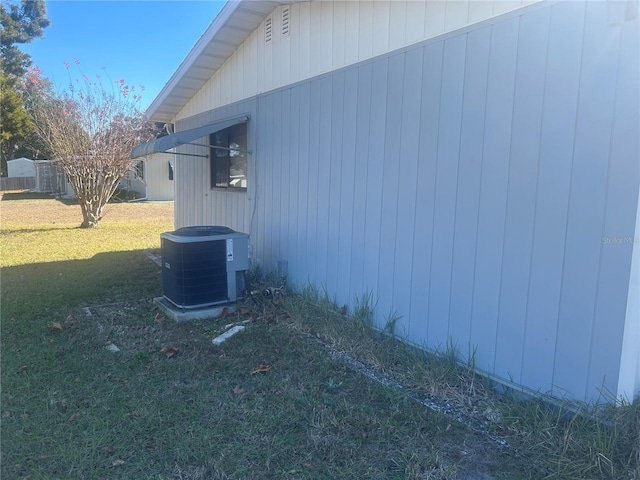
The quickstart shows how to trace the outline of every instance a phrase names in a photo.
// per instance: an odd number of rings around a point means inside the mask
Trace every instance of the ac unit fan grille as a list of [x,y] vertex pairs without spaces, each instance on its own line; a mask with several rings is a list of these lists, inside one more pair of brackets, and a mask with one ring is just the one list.
[[227,254],[225,240],[184,243],[174,242],[163,237],[162,244],[163,278],[163,294],[175,304],[181,306],[190,306],[212,304],[228,300],[227,277]]

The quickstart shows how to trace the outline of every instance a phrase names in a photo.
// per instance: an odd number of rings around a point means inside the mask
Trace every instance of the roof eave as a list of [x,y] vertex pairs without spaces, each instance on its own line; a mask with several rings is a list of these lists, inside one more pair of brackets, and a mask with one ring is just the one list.
[[[273,10],[278,5],[305,2],[311,0],[228,0],[210,25],[191,50],[147,109],[146,114],[147,120],[158,122],[172,122],[177,114],[204,85]],[[211,46],[217,43],[226,48],[220,54],[217,48],[215,56],[211,51]],[[208,58],[206,62],[201,61],[204,57]]]

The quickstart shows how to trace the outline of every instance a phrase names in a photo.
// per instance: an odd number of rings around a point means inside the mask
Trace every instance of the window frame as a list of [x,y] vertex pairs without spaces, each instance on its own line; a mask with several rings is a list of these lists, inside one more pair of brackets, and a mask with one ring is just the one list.
[[146,164],[145,159],[141,159],[135,163],[134,164],[132,168],[132,171],[135,179],[136,178],[145,181],[146,167],[145,162]]
[[[248,127],[246,122],[241,122],[209,135],[210,190],[214,190],[234,192],[246,192],[248,184]],[[243,174],[245,186],[241,186],[237,187],[232,185],[232,168],[233,156],[232,152],[236,152],[244,158],[243,163]],[[226,186],[219,184],[219,176],[221,169],[226,181]],[[225,139],[221,144],[220,139],[220,135],[226,135]],[[220,166],[221,161],[227,164]]]

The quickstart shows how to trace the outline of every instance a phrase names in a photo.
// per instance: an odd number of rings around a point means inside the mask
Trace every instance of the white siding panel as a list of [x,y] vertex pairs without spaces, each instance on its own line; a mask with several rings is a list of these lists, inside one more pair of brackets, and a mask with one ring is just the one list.
[[270,185],[271,201],[267,201],[265,207],[273,214],[268,214],[270,219],[268,227],[270,234],[271,247],[266,261],[268,265],[275,265],[279,257],[275,254],[281,247],[283,243],[283,239],[286,235],[285,231],[285,220],[282,216],[282,208],[285,192],[282,187],[284,170],[283,171],[282,147],[283,123],[282,107],[283,95],[287,92],[282,92],[282,95],[272,95],[271,116],[270,115],[271,125],[269,138],[270,142],[267,147],[271,157],[270,166],[267,174],[270,180]]
[[372,44],[373,50],[373,55],[379,55],[389,51],[390,23],[390,2],[384,1],[376,1],[373,6],[373,40]]
[[393,6],[390,5],[389,12],[389,37],[387,51],[400,48],[406,45],[405,32],[407,21],[407,2],[398,0],[394,2]]
[[430,321],[428,334],[431,342],[444,351],[449,340],[449,307],[451,303],[451,275],[454,239],[455,211],[458,171],[463,94],[466,45],[466,36],[460,35],[444,42],[444,54],[442,70],[442,84],[439,94],[442,107],[440,109],[435,186],[435,201],[433,217],[433,227],[434,231],[431,255],[431,274],[429,294],[429,311]]
[[[328,220],[327,233],[328,237],[327,246],[327,277],[325,283],[329,291],[337,292],[339,265],[339,249],[341,245],[340,239],[343,233],[340,229],[340,215],[342,207],[341,188],[343,173],[343,162],[342,155],[344,134],[343,129],[349,127],[344,125],[345,73],[342,72],[332,76],[331,93],[331,98],[326,101],[331,102],[330,124],[330,138],[328,142],[328,156],[324,161],[329,165],[329,182],[324,190],[328,195]],[[331,241],[335,231],[340,232],[337,241]],[[346,292],[340,292],[341,297]]]
[[396,245],[393,277],[398,280],[394,282],[393,297],[393,308],[402,319],[397,323],[395,333],[404,337],[409,333],[410,321],[411,300],[414,293],[407,281],[413,274],[413,259],[414,247],[421,248],[420,243],[415,241],[414,229],[416,216],[420,207],[415,202],[418,186],[417,182],[419,163],[419,152],[421,124],[420,125],[423,76],[423,48],[418,48],[405,53],[402,105],[402,111],[399,154],[400,160],[397,218],[395,233],[396,237]]
[[469,1],[460,1],[446,2],[445,15],[445,31],[451,31],[466,26],[468,23],[468,19]]
[[425,18],[427,2],[419,1],[407,1],[406,18],[406,22],[404,28],[406,37],[405,40],[408,45],[419,41],[425,38]]
[[[256,36],[257,53],[256,64],[256,73],[257,89],[255,93],[263,92],[266,91],[265,86],[265,60],[266,62],[265,51],[266,47],[264,37],[265,33],[264,28],[264,22],[262,22],[255,32]],[[249,96],[250,92],[244,92]]]
[[[275,81],[276,85],[281,86],[296,80],[292,75],[291,71],[292,55],[292,37],[290,32],[287,36],[280,33],[276,36],[278,36],[280,40],[278,58],[279,58],[278,67],[278,76]],[[282,6],[276,10],[278,17],[278,32],[281,32],[282,28]]]
[[323,38],[321,38],[321,32],[322,30],[320,20],[322,17],[322,4],[319,2],[311,2],[309,8],[309,69],[308,74],[311,78],[321,72],[321,59]]
[[[570,197],[563,281],[554,376],[555,383],[564,385],[571,391],[586,391],[589,369],[594,331],[594,319],[600,271],[603,227],[609,152],[614,105],[620,29],[613,29],[600,19],[606,18],[606,2],[587,2],[582,57],[582,62]],[[593,379],[599,387],[617,381],[617,371],[614,378]]]
[[321,137],[320,132],[321,93],[319,88],[321,83],[318,79],[311,83],[310,95],[309,124],[309,176],[308,199],[308,209],[306,213],[307,223],[307,248],[308,258],[307,262],[308,278],[310,282],[314,282],[316,285],[321,284],[323,280],[318,280],[317,272],[319,260],[317,219],[319,210],[319,197],[320,191],[324,191],[325,185],[319,185],[319,168],[320,162],[324,160],[319,156],[319,146],[321,142],[326,143],[327,139]]
[[232,61],[232,101],[237,101],[244,98],[244,64],[245,52],[244,54],[245,44],[242,44],[237,51],[238,54],[231,57]]
[[[491,39],[491,27],[486,27],[470,33],[467,37],[465,79],[464,85],[460,140],[460,157],[459,161],[455,224],[451,278],[451,298],[449,334],[452,338],[470,338],[472,313],[475,263],[480,192],[480,180],[482,176],[482,157],[489,58]],[[460,353],[468,356],[472,355],[471,346],[459,345]]]
[[[202,102],[206,104],[211,108],[216,108],[214,107],[223,104],[222,97],[222,85],[220,81],[219,82],[220,75],[219,71],[212,79],[209,83],[213,85],[212,91],[210,96],[209,103],[206,101]],[[192,105],[192,108],[197,108],[197,105]],[[192,114],[198,113],[196,109]]]
[[345,4],[345,36],[344,41],[345,47],[345,52],[344,65],[350,65],[359,61],[359,51],[360,47],[359,42],[360,34],[359,36],[360,28],[359,21],[360,17],[359,12],[360,4],[352,1],[347,1]]
[[274,55],[275,41],[273,40],[268,44],[264,43],[264,36],[261,42],[264,45],[264,49],[262,53],[263,63],[263,67],[261,71],[261,76],[263,80],[262,91],[268,91],[278,87],[274,82],[274,70],[275,66]]
[[563,268],[570,182],[581,56],[584,9],[581,5],[567,3],[555,6],[550,11],[550,21],[538,172],[532,255],[522,366],[522,383],[532,385],[539,385],[542,393],[551,393],[554,368],[560,297]]
[[253,32],[249,39],[244,43],[244,53],[243,58],[244,62],[243,67],[243,71],[244,75],[242,79],[243,89],[243,97],[245,98],[250,96],[254,93],[258,91],[258,69],[257,71],[258,39],[257,32]]
[[362,173],[356,167],[356,154],[358,145],[356,139],[358,104],[358,95],[359,69],[351,69],[345,73],[344,83],[343,122],[340,174],[340,205],[338,206],[339,218],[338,226],[340,234],[338,245],[338,274],[337,291],[339,304],[348,304],[352,302],[353,295],[362,293],[362,289],[351,291],[352,252],[354,247],[361,248],[362,243],[354,244],[354,220],[356,213],[354,205],[356,186],[356,176]]
[[234,101],[233,94],[233,64],[235,59],[233,55],[232,57],[228,59],[220,70],[221,94],[221,99],[224,105],[228,105]]
[[281,7],[278,7],[273,11],[272,18],[273,33],[272,40],[270,47],[270,60],[271,66],[270,85],[269,89],[277,88],[283,84],[284,79],[282,73],[282,64],[290,61],[287,55],[288,52],[284,50],[284,37],[280,34],[281,24]]
[[[287,144],[285,149],[286,157],[286,177],[283,188],[287,188],[288,194],[286,213],[288,220],[288,249],[290,253],[288,261],[291,266],[299,269],[303,256],[298,248],[298,225],[301,220],[298,215],[299,203],[304,194],[299,191],[299,176],[298,172],[301,164],[299,157],[300,131],[299,119],[300,89],[291,89],[289,98],[284,113],[288,120],[289,124],[285,135],[283,139]],[[297,274],[297,278],[301,277]]]
[[291,128],[292,130],[290,113],[291,103],[291,90],[284,90],[281,96],[281,115],[280,119],[281,129],[281,134],[279,139],[280,145],[280,151],[281,167],[279,171],[281,196],[280,197],[280,213],[281,217],[280,238],[280,248],[287,252],[291,251],[295,241],[295,237],[291,234],[292,224],[292,219],[290,214],[293,192],[290,185],[291,167]]
[[516,86],[514,100],[506,216],[502,260],[502,273],[496,345],[496,373],[503,378],[510,378],[519,383],[521,379],[522,354],[525,332],[525,323],[533,238],[540,136],[546,60],[546,44],[548,36],[549,10],[542,10],[522,18],[520,25],[516,71]]
[[387,102],[381,100],[386,98],[387,93],[388,61],[385,59],[374,63],[372,75],[371,100],[368,147],[369,151],[367,174],[367,187],[365,213],[365,239],[363,247],[365,254],[365,266],[364,271],[365,291],[371,293],[373,299],[378,298],[379,294],[377,282],[379,269],[381,211],[382,205],[382,187],[384,176],[383,171],[384,165],[385,125]]
[[303,22],[300,4],[294,4],[290,6],[290,19],[295,17],[298,21],[291,23],[290,21],[290,31],[289,35],[295,40],[290,41],[290,54],[289,58],[290,68],[290,78],[292,82],[298,81],[302,78],[301,69],[301,39],[301,28],[308,28],[302,24]]
[[445,32],[446,2],[435,0],[436,1],[427,2],[426,6],[425,27],[425,37],[430,38],[437,36]]
[[312,32],[311,41],[317,43],[317,56],[312,56],[312,74],[320,74],[328,71],[332,69],[333,46],[333,2],[320,2],[320,15],[312,15],[312,23],[318,22],[312,28]]
[[394,271],[396,244],[396,233],[398,209],[398,196],[399,180],[401,172],[400,161],[400,141],[402,125],[402,90],[404,79],[404,55],[397,55],[390,58],[388,64],[388,81],[386,95],[380,99],[381,103],[386,101],[386,120],[384,130],[384,146],[382,150],[384,155],[383,168],[380,229],[380,241],[378,283],[378,305],[381,315],[387,315],[391,312],[393,304],[394,278],[390,273]]
[[297,153],[298,173],[298,197],[297,202],[298,212],[297,239],[298,259],[294,258],[289,266],[292,278],[302,283],[304,278],[308,276],[309,254],[307,230],[308,230],[311,195],[310,186],[310,163],[311,159],[310,150],[310,83],[305,83],[295,90],[299,92],[298,103],[292,103],[292,108],[296,109],[298,114],[291,117],[299,126],[299,141]]
[[318,201],[317,208],[316,239],[317,260],[315,280],[317,284],[327,284],[328,263],[330,243],[330,233],[331,229],[330,216],[330,199],[329,190],[331,186],[331,172],[332,122],[332,96],[333,84],[331,76],[324,76],[319,81],[320,96],[318,136],[319,140],[318,147]]
[[491,17],[493,12],[493,2],[484,0],[469,0],[468,14],[467,18],[470,24],[478,22],[487,19]]
[[424,47],[423,68],[423,79],[421,109],[421,128],[417,182],[416,203],[419,207],[416,212],[415,239],[416,247],[413,252],[413,270],[411,280],[413,294],[410,312],[409,338],[422,339],[428,344],[433,345],[428,334],[431,321],[429,307],[430,278],[433,237],[434,196],[436,187],[437,154],[440,108],[440,94],[442,79],[443,42],[438,42]]
[[[257,163],[255,180],[256,186],[255,204],[253,208],[257,222],[256,228],[251,230],[250,235],[257,237],[252,242],[255,246],[257,266],[263,267],[270,260],[271,248],[271,236],[270,219],[268,214],[272,200],[272,178],[270,172],[271,145],[272,129],[259,129],[258,136],[256,162]],[[266,95],[260,98],[258,114],[258,125],[271,125],[273,113],[273,95]],[[260,251],[260,257],[256,255]]]
[[281,193],[280,200],[280,214],[281,218],[280,235],[280,241],[279,248],[286,252],[291,251],[295,241],[295,237],[291,234],[292,224],[292,219],[289,213],[291,209],[292,197],[293,192],[290,187],[291,165],[291,120],[290,116],[291,98],[291,90],[284,90],[281,96],[281,115],[280,119],[281,129],[281,134],[279,139],[280,145],[280,158],[281,167],[279,171],[274,171],[277,175],[279,172]]
[[373,47],[374,27],[373,20],[374,14],[373,10],[374,4],[373,2],[364,2],[359,4],[358,27],[359,38],[358,43],[358,59],[362,59],[371,58],[373,55]]
[[[295,25],[292,25],[292,33],[298,31],[299,37],[299,56],[296,61],[300,62],[300,75],[295,80],[299,80],[311,77],[311,67],[310,67],[312,59],[311,52],[311,3],[304,3],[299,5],[299,29],[297,30]],[[295,22],[295,17],[292,16],[292,22]]]
[[474,287],[471,345],[478,345],[476,361],[479,367],[493,371],[494,367],[499,302],[501,267],[501,255],[504,243],[504,234],[512,112],[515,75],[515,63],[518,40],[518,19],[512,19],[494,25],[492,33],[488,83],[480,199]]
[[332,50],[331,69],[339,68],[345,65],[346,51],[357,48],[357,45],[347,45],[345,40],[346,38],[347,23],[346,18],[346,6],[345,2],[331,2],[333,6],[332,31]]
[[366,211],[369,200],[367,196],[367,192],[369,165],[369,147],[370,123],[372,104],[372,78],[373,70],[372,63],[362,65],[358,68],[357,101],[357,111],[355,123],[355,139],[357,147],[355,153],[354,197],[353,230],[351,252],[350,292],[352,292],[350,300],[367,292],[372,287],[366,283],[365,266],[369,261],[364,248],[366,239]]
[[493,2],[493,16],[495,16],[503,14],[521,7],[521,2],[518,0],[497,0]]

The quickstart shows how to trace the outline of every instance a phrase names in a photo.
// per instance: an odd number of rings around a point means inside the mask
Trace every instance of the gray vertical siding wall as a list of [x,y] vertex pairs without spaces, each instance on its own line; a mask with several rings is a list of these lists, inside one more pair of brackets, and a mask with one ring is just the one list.
[[616,393],[620,364],[633,242],[610,242],[612,238],[633,238],[639,189],[638,108],[638,13],[625,2],[568,2],[533,7],[365,62],[185,120],[178,127],[184,129],[239,113],[250,113],[249,191],[242,194],[210,191],[208,162],[186,156],[176,162],[177,226],[206,223],[222,224],[250,233],[254,259],[265,269],[275,268],[278,259],[287,259],[292,282],[322,285],[341,303],[353,303],[354,297],[370,291],[377,300],[377,321],[380,326],[392,311],[402,316],[396,330],[411,342],[440,350],[453,341],[463,357],[473,350],[477,366],[495,376],[541,392],[583,400],[595,399],[602,387]]

